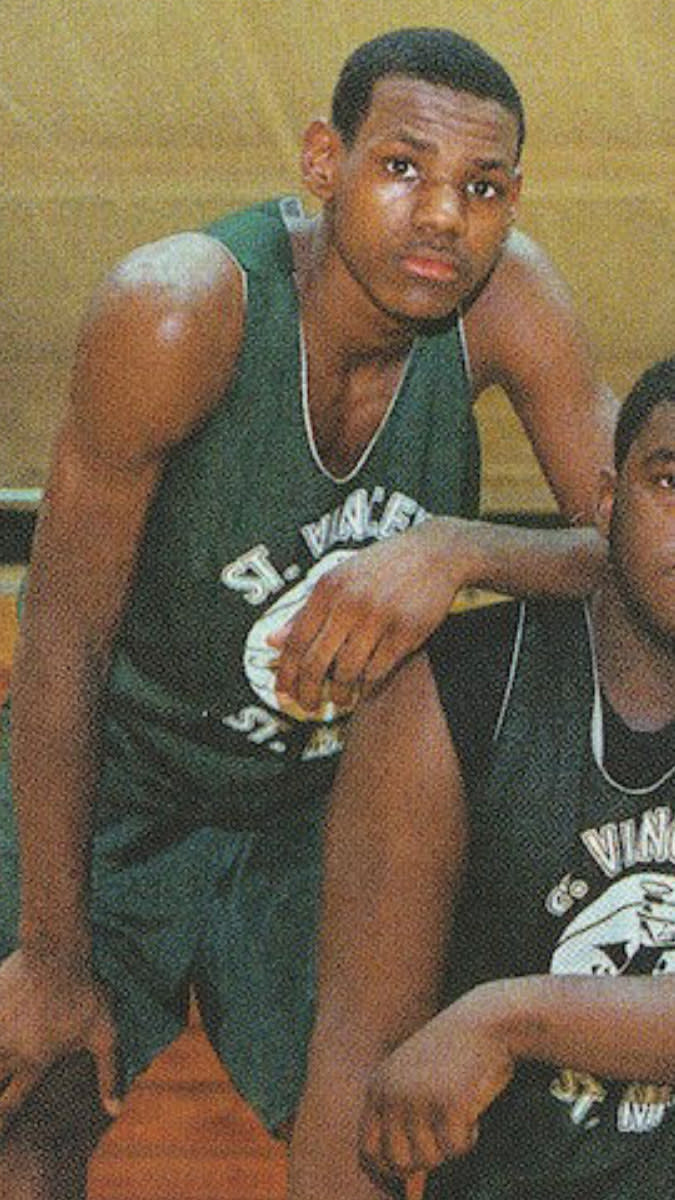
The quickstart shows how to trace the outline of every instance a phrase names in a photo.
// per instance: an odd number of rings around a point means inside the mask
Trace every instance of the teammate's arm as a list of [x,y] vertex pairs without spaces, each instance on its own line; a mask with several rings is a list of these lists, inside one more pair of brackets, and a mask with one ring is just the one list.
[[480,1117],[508,1084],[518,1061],[533,1060],[599,1077],[675,1085],[675,977],[663,975],[651,978],[555,976],[546,975],[497,980],[474,988],[422,1028],[375,1071],[369,1085],[361,1134],[363,1152],[377,1168],[404,1176],[433,1168],[446,1158],[466,1153],[480,1135]]

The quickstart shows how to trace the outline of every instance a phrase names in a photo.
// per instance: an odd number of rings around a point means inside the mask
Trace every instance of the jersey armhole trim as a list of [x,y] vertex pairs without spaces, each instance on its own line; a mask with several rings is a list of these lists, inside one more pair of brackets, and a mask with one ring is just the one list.
[[458,312],[457,321],[457,326],[460,345],[463,361],[466,378],[471,392],[472,398],[474,393],[474,383],[469,352],[468,343],[463,316],[461,312]]
[[526,603],[522,600],[519,607],[518,620],[513,643],[508,674],[497,719],[491,740],[493,745],[497,742],[502,729],[513,688],[523,640],[526,611]]
[[226,243],[221,242],[221,244],[231,262],[237,269],[241,278],[242,284],[242,292],[243,320],[245,325],[248,312],[249,302],[249,287],[248,272],[232,250]]

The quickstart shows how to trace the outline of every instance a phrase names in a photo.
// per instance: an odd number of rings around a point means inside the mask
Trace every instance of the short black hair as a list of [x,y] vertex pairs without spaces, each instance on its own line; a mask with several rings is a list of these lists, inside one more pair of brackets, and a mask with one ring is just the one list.
[[333,94],[331,120],[345,144],[351,147],[369,110],[373,88],[379,79],[392,75],[415,77],[483,98],[497,101],[516,118],[518,126],[517,156],[519,157],[525,135],[525,119],[523,105],[517,88],[504,68],[476,43],[449,29],[428,27],[397,29],[381,35],[357,47],[344,63]]
[[670,357],[656,363],[646,370],[636,382],[621,407],[615,433],[614,450],[614,465],[617,473],[621,470],[632,444],[656,407],[663,403],[675,403],[675,357]]

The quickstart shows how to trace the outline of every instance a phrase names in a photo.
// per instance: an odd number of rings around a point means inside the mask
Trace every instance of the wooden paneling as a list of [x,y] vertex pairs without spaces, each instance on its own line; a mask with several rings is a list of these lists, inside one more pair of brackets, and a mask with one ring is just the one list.
[[196,1024],[163,1054],[132,1090],[122,1114],[99,1147],[90,1169],[89,1200],[224,1200],[282,1200],[285,1194],[286,1156],[283,1147],[266,1134],[226,1080],[201,1030]]
[[0,568],[0,701],[3,695],[9,673],[17,631],[16,606],[16,597],[15,592],[17,576],[15,571],[10,571],[6,568]]

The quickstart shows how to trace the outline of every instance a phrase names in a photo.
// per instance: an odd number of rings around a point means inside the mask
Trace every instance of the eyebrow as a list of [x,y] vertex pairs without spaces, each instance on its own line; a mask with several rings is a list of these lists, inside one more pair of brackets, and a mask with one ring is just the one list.
[[509,163],[504,160],[498,159],[478,159],[474,161],[476,166],[485,171],[500,170],[510,172],[514,169]]
[[404,143],[414,149],[421,152],[432,151],[437,148],[435,143],[426,140],[404,131],[399,130],[382,136],[382,141],[387,141]]
[[668,464],[675,461],[675,447],[666,447],[657,448],[646,456],[645,462],[648,466],[653,465],[657,465]]
[[[405,131],[401,131],[383,136],[382,141],[398,142],[404,144],[419,152],[436,151],[438,147],[436,143],[418,137]],[[498,170],[510,172],[514,169],[507,161],[499,158],[489,159],[482,159],[478,158],[471,161],[471,166],[485,171]]]

